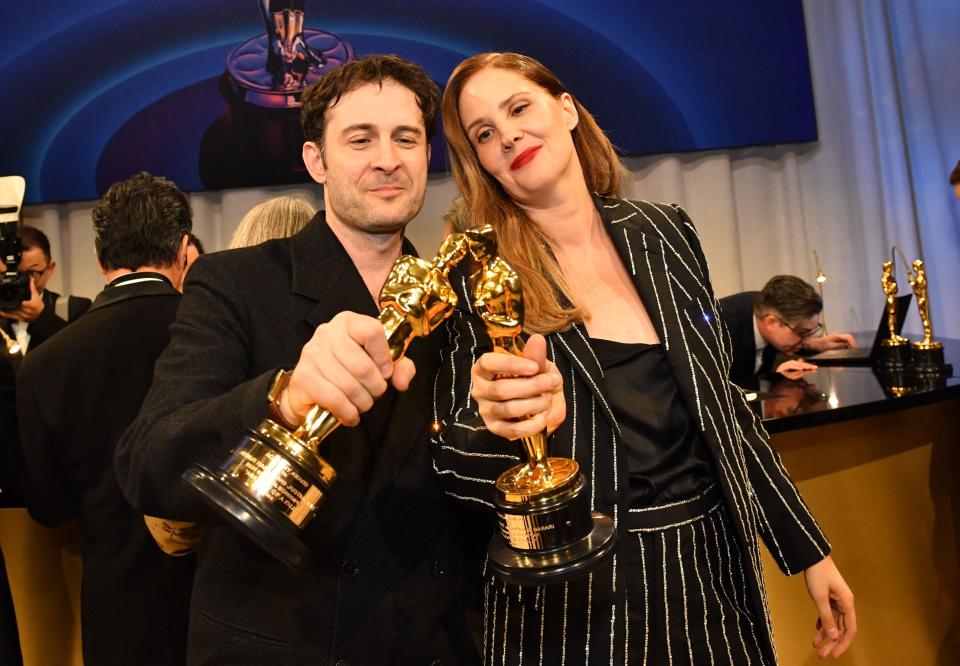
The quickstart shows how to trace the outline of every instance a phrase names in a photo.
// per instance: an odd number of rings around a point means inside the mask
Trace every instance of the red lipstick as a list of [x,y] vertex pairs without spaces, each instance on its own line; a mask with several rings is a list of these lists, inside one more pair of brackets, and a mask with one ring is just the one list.
[[543,145],[529,148],[520,153],[513,161],[510,166],[510,170],[516,170],[524,166],[533,160]]

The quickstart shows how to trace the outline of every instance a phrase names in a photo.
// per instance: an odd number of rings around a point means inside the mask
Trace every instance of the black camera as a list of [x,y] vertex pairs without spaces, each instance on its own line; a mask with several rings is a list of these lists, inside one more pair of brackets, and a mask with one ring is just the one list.
[[21,239],[17,233],[19,214],[25,191],[25,180],[20,176],[0,176],[0,260],[3,264],[3,272],[0,278],[0,310],[8,311],[17,309],[24,301],[29,300],[31,296],[29,275],[18,271],[23,249]]
[[[0,260],[4,265],[4,270],[0,282],[0,310],[9,311],[17,309],[21,303],[31,298],[30,285],[30,279],[28,275],[18,271],[23,249],[21,240],[17,233],[17,221],[12,221],[0,222]],[[19,211],[19,206],[0,206],[0,216],[15,214]]]

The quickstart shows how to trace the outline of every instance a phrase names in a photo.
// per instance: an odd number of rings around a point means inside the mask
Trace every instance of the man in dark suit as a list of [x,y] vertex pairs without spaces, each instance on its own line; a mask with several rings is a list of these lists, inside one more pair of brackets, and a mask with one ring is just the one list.
[[[22,242],[23,249],[17,270],[30,276],[30,298],[12,310],[0,310],[0,329],[5,334],[4,340],[14,340],[20,351],[10,354],[6,345],[0,345],[0,508],[23,508],[24,501],[20,477],[21,463],[16,444],[18,429],[15,411],[15,388],[16,374],[24,355],[34,350],[85,312],[92,302],[88,299],[74,296],[64,297],[45,287],[56,269],[56,264],[51,257],[49,240],[43,232],[33,227],[22,226],[16,231]],[[9,655],[0,647],[0,663],[19,663],[19,649],[16,643],[16,626],[1,552],[0,555],[0,634],[13,633],[9,640],[0,635],[0,646],[11,646]],[[0,260],[0,272],[7,268]]]
[[[43,232],[33,227],[21,226],[17,232],[23,248],[17,270],[28,275],[31,297],[12,310],[0,310],[0,327],[9,339],[14,340],[19,346],[19,352],[11,354],[0,350],[0,432],[4,433],[0,465],[0,508],[23,507],[23,501],[19,475],[20,464],[15,445],[17,429],[15,414],[15,378],[21,362],[25,355],[38,347],[81,315],[90,307],[91,301],[86,298],[71,296],[65,297],[45,288],[56,269],[56,262],[52,260],[49,240]],[[6,270],[5,265],[0,261],[0,270]]]
[[801,359],[792,359],[777,363],[778,354],[790,355],[816,353],[831,349],[857,346],[854,338],[849,333],[838,333],[814,337],[821,328],[822,299],[812,286],[795,276],[779,275],[770,279],[760,292],[743,292],[719,299],[722,317],[730,333],[733,350],[730,378],[734,383],[746,388],[756,388],[758,376],[778,372],[791,374],[815,370],[816,366]]
[[83,651],[85,664],[169,664],[183,663],[194,558],[166,557],[153,542],[141,515],[128,505],[119,488],[112,462],[117,440],[136,415],[152,380],[154,363],[169,341],[169,331],[181,297],[174,288],[186,267],[188,235],[192,226],[189,202],[172,182],[143,173],[110,187],[93,211],[98,261],[108,284],[82,318],[26,356],[18,373],[17,404],[24,468],[24,489],[30,516],[48,526],[59,524],[80,515],[83,567],[81,614]]
[[[438,359],[426,340],[413,341],[406,358],[393,367],[378,313],[378,294],[397,256],[414,251],[402,235],[405,227],[421,208],[426,187],[430,132],[439,106],[436,86],[423,70],[394,56],[372,56],[346,63],[303,93],[304,161],[313,178],[324,185],[325,210],[293,237],[199,258],[190,271],[169,347],[158,361],[154,383],[139,416],[121,441],[115,464],[126,495],[142,512],[204,523],[192,600],[188,658],[189,663],[379,664],[468,663],[476,659],[458,598],[459,564],[450,507],[434,475],[428,452],[433,370]],[[179,478],[195,462],[217,470],[249,429],[269,418],[295,429],[315,403],[322,405],[344,424],[323,442],[322,454],[339,476],[302,537],[313,556],[303,572],[295,573],[232,526],[216,518]]]

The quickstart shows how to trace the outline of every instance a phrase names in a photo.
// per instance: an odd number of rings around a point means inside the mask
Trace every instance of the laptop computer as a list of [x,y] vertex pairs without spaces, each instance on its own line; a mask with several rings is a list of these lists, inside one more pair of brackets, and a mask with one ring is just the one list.
[[[834,349],[822,352],[804,359],[812,363],[823,366],[838,365],[872,365],[878,356],[883,340],[889,337],[889,330],[886,307],[884,307],[879,325],[871,347],[864,346],[855,348]],[[909,293],[897,298],[897,315],[895,325],[895,332],[899,335],[906,319],[913,294]]]

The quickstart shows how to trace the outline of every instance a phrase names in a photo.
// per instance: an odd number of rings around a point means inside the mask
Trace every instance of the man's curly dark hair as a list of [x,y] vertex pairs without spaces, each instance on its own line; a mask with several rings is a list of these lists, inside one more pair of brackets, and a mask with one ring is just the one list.
[[98,259],[102,267],[109,270],[124,269],[135,270],[144,266],[169,266],[176,261],[183,237],[192,231],[192,211],[186,195],[180,191],[174,183],[164,178],[142,172],[131,178],[111,185],[93,210],[92,216],[96,235],[95,244]]
[[335,105],[344,95],[361,86],[372,83],[382,87],[384,80],[392,80],[412,91],[422,112],[427,139],[432,138],[435,118],[439,110],[439,87],[420,66],[394,55],[371,55],[350,62],[328,73],[309,87],[302,95],[301,123],[306,141],[317,143],[323,155],[323,142],[328,110]]

